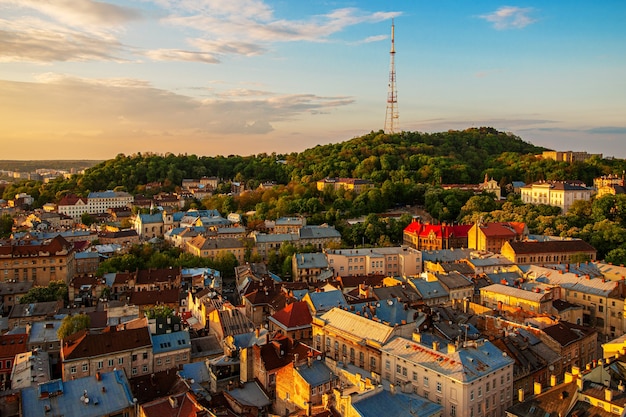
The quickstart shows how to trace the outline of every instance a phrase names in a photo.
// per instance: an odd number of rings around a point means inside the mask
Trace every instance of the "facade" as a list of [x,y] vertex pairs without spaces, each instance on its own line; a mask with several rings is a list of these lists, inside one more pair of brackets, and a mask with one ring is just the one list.
[[13,282],[10,280],[5,282],[0,282],[0,301],[2,308],[2,316],[7,315],[15,304],[19,304],[19,299],[26,294],[33,286],[33,281],[19,282]]
[[280,234],[296,233],[297,234],[302,227],[306,226],[306,218],[302,217],[282,217],[275,220],[273,233]]
[[94,214],[105,213],[110,208],[131,207],[134,200],[133,196],[126,192],[118,192],[110,190],[90,193],[87,198],[88,206],[88,214]]
[[163,236],[164,232],[164,223],[163,216],[160,212],[155,214],[139,214],[135,217],[134,226],[135,229],[140,238],[147,240],[152,238],[157,237]]
[[186,251],[196,256],[207,258],[216,258],[230,253],[236,258],[239,264],[243,264],[245,260],[246,247],[245,240],[241,239],[226,238],[224,239],[210,239],[202,236],[198,236],[186,243]]
[[422,271],[422,257],[421,252],[410,247],[401,246],[403,247],[360,249],[339,249],[329,250],[325,251],[328,262],[328,266],[334,271],[335,276],[383,275],[386,276],[412,276],[419,275]]
[[578,200],[588,201],[591,199],[592,191],[591,189],[578,185],[564,182],[548,182],[542,181],[526,185],[520,189],[521,193],[521,200],[526,204],[543,204],[561,208],[563,214],[567,213],[574,202]]
[[63,340],[61,352],[62,366],[62,377],[64,381],[91,376],[95,376],[99,373],[109,372],[122,369],[129,376],[140,376],[152,373],[153,360],[152,355],[152,344],[148,327],[116,331],[116,327],[109,327],[99,333],[93,333],[86,329],[74,334]]
[[297,301],[286,306],[269,317],[269,329],[271,333],[279,331],[286,336],[294,340],[312,340],[312,334],[311,326],[312,318],[306,302],[301,301]]
[[550,159],[554,160],[558,162],[566,162],[570,163],[575,162],[583,162],[595,156],[602,159],[602,154],[590,154],[584,151],[577,152],[573,151],[544,151],[541,156],[545,159]]
[[512,262],[519,265],[542,264],[576,263],[581,261],[580,257],[585,258],[591,261],[596,260],[597,250],[583,240],[552,240],[550,241],[543,241],[507,242],[502,247],[501,254]]
[[462,345],[450,344],[446,345],[425,334],[416,333],[413,339],[395,338],[381,347],[383,364],[382,377],[399,387],[410,385],[412,391],[420,396],[443,406],[445,416],[468,417],[480,416],[499,417],[504,415],[504,410],[513,404],[512,394],[513,380],[513,360],[505,355],[488,340],[469,341]]
[[520,241],[525,239],[528,235],[528,229],[524,223],[518,222],[506,222],[504,223],[477,223],[472,226],[468,233],[468,248],[495,253],[499,253],[504,243],[508,241]]
[[11,376],[15,361],[16,355],[26,352],[28,335],[24,333],[19,334],[5,334],[0,336],[0,389],[5,390],[11,388]]
[[330,271],[328,261],[324,253],[297,253],[292,256],[292,276],[294,282],[314,282],[324,273],[324,277]]
[[75,269],[75,252],[72,244],[58,234],[56,237],[43,241],[11,241],[10,245],[0,246],[0,281],[33,281],[34,285],[41,286],[46,286],[52,281],[61,280],[67,284],[74,275]]
[[379,321],[369,319],[358,314],[335,307],[319,317],[314,317],[312,322],[313,342],[313,348],[325,353],[326,357],[339,361],[352,364],[369,372],[381,373],[381,347],[392,338],[400,333],[400,326],[389,326]]
[[415,220],[403,230],[403,244],[418,250],[429,250],[427,251],[463,248],[468,248],[468,233],[472,226],[468,225],[437,225],[425,224]]
[[184,364],[190,363],[191,353],[191,342],[189,332],[184,330],[175,332],[160,334],[151,336],[152,340],[153,372],[160,372],[175,367],[178,369]]

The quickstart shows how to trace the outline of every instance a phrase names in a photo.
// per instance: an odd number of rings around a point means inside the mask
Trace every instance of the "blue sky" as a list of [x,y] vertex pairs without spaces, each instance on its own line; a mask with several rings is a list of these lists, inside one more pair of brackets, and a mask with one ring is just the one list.
[[395,21],[399,130],[433,132],[487,125],[513,133],[534,144],[560,150],[583,150],[626,159],[626,1],[549,1],[510,2],[430,1],[358,1],[164,0],[111,1],[73,0],[0,0],[0,147],[3,159],[108,159],[120,153],[150,152],[219,155],[301,151],[319,144],[341,142],[384,127],[389,69],[391,19]]

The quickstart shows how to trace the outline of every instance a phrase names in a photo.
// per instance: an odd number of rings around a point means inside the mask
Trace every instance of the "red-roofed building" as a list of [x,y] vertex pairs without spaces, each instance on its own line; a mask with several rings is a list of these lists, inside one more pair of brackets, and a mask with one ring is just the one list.
[[302,301],[298,301],[287,305],[269,318],[269,325],[270,332],[280,331],[287,336],[296,340],[311,340],[311,326],[312,318],[307,303]]
[[0,336],[0,387],[2,390],[9,389],[10,385],[12,369],[16,355],[27,351],[26,343],[29,335],[25,334],[7,334]]
[[76,220],[80,219],[81,215],[87,212],[88,203],[88,199],[84,197],[80,197],[72,194],[67,194],[69,195],[64,196],[58,204],[57,211],[62,214],[69,216]]
[[124,370],[127,375],[138,376],[152,373],[152,343],[148,327],[118,331],[113,327],[108,327],[103,332],[95,333],[85,329],[62,340],[61,356],[63,365],[62,372],[63,381],[88,376],[94,376],[98,373],[109,372],[115,368]]
[[403,244],[419,250],[438,250],[456,248],[468,248],[468,233],[472,226],[470,225],[448,225],[444,224],[438,225],[425,224],[418,221],[413,221],[404,229],[403,236]]
[[138,417],[207,417],[213,415],[206,408],[202,406],[191,392],[183,393],[162,397],[139,406]]
[[168,289],[148,291],[134,291],[130,293],[129,304],[138,306],[140,310],[140,315],[145,314],[145,312],[158,306],[167,306],[173,309],[177,314],[179,309],[181,300],[181,293],[179,288]]
[[518,241],[524,240],[528,235],[528,229],[525,223],[521,222],[497,222],[499,223],[474,224],[469,231],[468,236],[468,248],[492,252],[493,253],[499,253],[505,242]]
[[67,284],[74,275],[75,267],[75,252],[72,244],[63,237],[58,235],[51,239],[42,241],[30,240],[11,241],[9,245],[0,245],[0,275],[3,280],[33,281],[35,286],[47,286],[51,281],[60,280]]

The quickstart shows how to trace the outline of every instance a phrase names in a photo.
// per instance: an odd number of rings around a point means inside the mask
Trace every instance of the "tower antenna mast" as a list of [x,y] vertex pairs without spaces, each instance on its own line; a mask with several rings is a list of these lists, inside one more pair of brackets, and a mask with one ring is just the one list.
[[391,35],[390,66],[389,77],[386,112],[384,132],[391,134],[395,133],[398,127],[398,121],[399,117],[398,112],[397,97],[396,82],[395,59],[395,26],[392,18]]

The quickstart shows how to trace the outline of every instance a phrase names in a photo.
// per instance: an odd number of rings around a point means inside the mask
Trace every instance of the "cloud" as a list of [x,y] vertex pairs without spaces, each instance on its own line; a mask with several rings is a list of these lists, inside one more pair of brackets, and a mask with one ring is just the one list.
[[206,52],[189,51],[170,49],[159,49],[157,50],[151,50],[146,52],[145,55],[155,61],[176,61],[199,62],[214,64],[220,63],[220,60],[216,58],[213,54]]
[[126,48],[113,37],[101,35],[96,36],[83,32],[60,26],[37,19],[30,18],[26,19],[11,21],[0,18],[0,62],[17,62],[22,61],[44,63],[56,61],[74,61],[105,60],[122,61],[122,54]]
[[626,126],[600,126],[602,127],[597,127],[585,130],[589,133],[596,134],[621,135],[626,135]]
[[493,27],[498,30],[513,29],[521,29],[537,21],[529,15],[535,10],[532,8],[523,8],[511,6],[503,6],[491,13],[479,16],[479,18],[483,19],[493,24]]
[[102,132],[98,140],[112,140],[116,137],[133,137],[140,141],[146,137],[137,136],[136,132],[149,136],[159,135],[198,136],[265,134],[273,130],[273,123],[292,121],[313,114],[352,104],[354,100],[348,97],[324,97],[311,94],[283,95],[266,92],[240,90],[236,93],[224,94],[214,94],[212,98],[202,100],[156,88],[144,81],[128,78],[91,80],[48,73],[40,76],[38,82],[27,83],[0,81],[0,90],[7,93],[0,96],[0,114],[14,114],[12,118],[0,125],[0,137],[9,138],[19,134],[26,140],[32,137],[70,137],[81,136],[80,132]]
[[91,26],[99,26],[108,27],[123,24],[141,18],[141,14],[139,10],[131,8],[119,6],[113,4],[90,0],[57,0],[51,1],[29,0],[0,0],[0,5],[18,7],[22,9],[30,9],[38,14],[46,16],[67,25],[87,29]]

